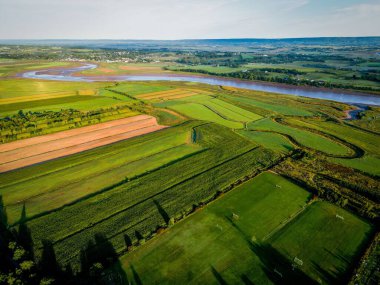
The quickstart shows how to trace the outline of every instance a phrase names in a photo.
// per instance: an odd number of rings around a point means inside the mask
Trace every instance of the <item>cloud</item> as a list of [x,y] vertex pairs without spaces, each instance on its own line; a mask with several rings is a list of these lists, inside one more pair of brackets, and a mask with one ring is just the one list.
[[380,24],[379,0],[363,0],[360,4],[350,5],[346,4],[356,0],[192,0],[41,0],[0,0],[0,38],[84,38],[151,39],[212,38],[247,37],[290,37],[342,35],[374,35],[378,34],[377,28]]

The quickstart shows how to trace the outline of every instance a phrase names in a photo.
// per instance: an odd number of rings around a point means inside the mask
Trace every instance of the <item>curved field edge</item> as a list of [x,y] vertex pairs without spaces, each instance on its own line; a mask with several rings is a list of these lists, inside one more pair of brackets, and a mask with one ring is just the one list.
[[326,154],[326,155],[342,157],[352,157],[352,153],[356,153],[353,150],[342,143],[336,140],[334,140],[319,133],[313,133],[309,131],[299,128],[295,128],[289,125],[284,125],[279,123],[278,121],[266,118],[248,124],[248,129],[260,131],[270,131],[288,136],[297,144],[303,147],[319,151]]

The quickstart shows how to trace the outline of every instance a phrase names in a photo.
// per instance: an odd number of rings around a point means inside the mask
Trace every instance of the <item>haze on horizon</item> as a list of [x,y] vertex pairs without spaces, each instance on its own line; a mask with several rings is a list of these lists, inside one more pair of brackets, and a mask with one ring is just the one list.
[[346,36],[379,36],[380,18],[380,0],[214,0],[135,0],[64,0],[0,0],[0,39],[189,39],[212,38],[280,38],[303,37]]

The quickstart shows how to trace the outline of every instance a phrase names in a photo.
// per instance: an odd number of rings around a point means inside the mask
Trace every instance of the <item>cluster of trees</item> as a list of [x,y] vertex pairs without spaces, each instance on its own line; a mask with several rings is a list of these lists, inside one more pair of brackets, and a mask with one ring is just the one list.
[[334,164],[322,157],[315,157],[313,154],[304,152],[304,155],[297,157],[293,157],[276,166],[275,168],[277,172],[299,183],[304,187],[310,190],[319,197],[343,207],[347,207],[356,212],[360,215],[371,219],[376,222],[379,218],[380,214],[376,206],[379,202],[380,198],[378,190],[380,186],[378,180],[364,175],[349,168]]
[[58,263],[52,242],[46,240],[42,241],[42,247],[40,256],[36,258],[34,252],[34,246],[31,232],[27,225],[26,211],[24,206],[21,217],[17,226],[11,227],[8,223],[6,211],[1,195],[0,197],[0,284],[15,285],[26,285],[75,284],[81,284],[85,285],[96,284],[127,284],[127,278],[120,266],[116,252],[111,243],[101,234],[97,234],[80,253],[81,266],[79,272],[73,272],[69,264],[64,268]]

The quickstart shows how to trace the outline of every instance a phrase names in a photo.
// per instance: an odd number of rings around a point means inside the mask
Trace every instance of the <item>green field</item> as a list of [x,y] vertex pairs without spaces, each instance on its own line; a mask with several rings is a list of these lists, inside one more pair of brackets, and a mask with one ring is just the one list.
[[[54,242],[57,258],[64,264],[70,261],[77,269],[79,250],[85,246],[97,233],[102,233],[107,236],[117,251],[127,248],[124,240],[125,234],[135,241],[139,239],[137,231],[143,236],[148,236],[161,225],[166,225],[168,217],[178,218],[191,211],[195,205],[213,198],[216,193],[228,187],[238,179],[256,172],[272,164],[278,158],[274,153],[257,146],[226,128],[213,124],[208,124],[197,127],[198,123],[194,122],[175,127],[167,131],[174,133],[178,133],[180,129],[192,131],[191,140],[206,150],[191,154],[184,159],[177,159],[160,168],[153,171],[147,171],[144,175],[125,180],[101,193],[77,201],[71,205],[43,215],[28,222],[37,248],[43,239],[48,239]],[[104,183],[105,178],[101,179],[94,176],[87,185]],[[114,172],[121,176],[126,175],[127,170],[116,168]],[[163,131],[152,134],[152,140],[156,140],[157,136],[164,135]],[[157,202],[166,211],[165,216],[157,207]],[[142,169],[147,170],[147,163],[141,162]],[[79,186],[80,191],[86,191],[81,182]],[[62,158],[54,161],[58,167]],[[14,171],[14,177],[20,177]],[[12,183],[12,177],[9,177],[9,183]],[[59,185],[54,185],[55,189],[59,189]],[[29,214],[29,205],[25,208]],[[108,185],[111,185],[108,177]],[[21,195],[27,195],[24,191]],[[161,160],[167,158],[163,156]]]
[[301,120],[293,119],[289,120],[288,118],[289,123],[294,123],[295,125],[304,126],[325,132],[325,133],[334,135],[341,139],[349,142],[362,148],[371,154],[380,155],[379,140],[379,135],[371,133],[356,129],[344,124],[337,123],[321,120]]
[[288,153],[290,150],[294,149],[294,145],[286,138],[283,136],[279,134],[269,132],[251,131],[239,130],[238,133],[246,137],[254,142],[272,150],[277,151],[284,153]]
[[[271,239],[271,243],[274,249],[290,260],[296,257],[304,261],[304,265],[298,267],[310,277],[318,282],[334,284],[338,280],[343,280],[347,277],[344,272],[351,267],[352,262],[357,260],[357,254],[364,245],[372,230],[371,225],[351,213],[331,204],[323,202],[318,202],[308,207],[302,215],[298,217],[285,228],[280,231]],[[339,219],[336,215],[342,216],[344,220]]]
[[[256,98],[252,96],[224,96],[227,98],[238,103],[242,103],[256,107],[261,108],[268,111],[284,115],[303,116],[311,116],[312,112],[304,108],[300,107],[295,107],[294,104],[296,103],[295,101],[291,102],[281,102],[281,100],[276,100],[276,104],[273,104],[273,101],[268,101],[261,97]],[[261,95],[265,92],[257,92]]]
[[230,128],[238,129],[243,128],[244,125],[242,123],[228,120],[224,118],[217,113],[203,105],[195,103],[184,103],[186,104],[181,104],[170,106],[170,110],[171,109],[191,118],[200,120],[204,120],[217,123]]
[[248,128],[254,130],[262,130],[278,132],[284,134],[286,134],[294,138],[296,141],[305,146],[311,148],[330,154],[337,155],[346,155],[350,153],[350,149],[339,143],[332,141],[332,140],[317,134],[295,128],[285,125],[280,124],[269,119],[265,119],[253,122],[248,125]]
[[131,179],[136,176],[201,150],[201,146],[190,143],[190,131],[185,128],[177,128],[146,135],[140,138],[136,138],[106,146],[42,164],[5,173],[0,173],[1,184],[0,193],[8,207],[8,215],[11,222],[18,220],[23,204],[27,207],[29,216],[33,216],[68,204],[85,196],[101,190],[111,185],[116,184],[127,178]]
[[347,159],[331,158],[331,162],[332,161],[336,163],[362,171],[373,175],[380,176],[380,158],[371,155],[367,155],[365,156],[360,158],[354,159]]
[[114,90],[120,92],[125,93],[132,96],[136,96],[142,94],[156,92],[168,90],[172,89],[170,87],[163,85],[157,85],[142,83],[121,83],[116,86],[109,89]]
[[51,81],[47,81],[28,79],[2,79],[0,86],[0,99],[11,98],[29,96],[38,95],[42,94],[43,95],[54,97],[56,95],[61,95],[62,93],[66,93],[70,96],[71,95],[77,95],[78,90],[93,90],[110,85],[109,83],[95,82],[73,82]]
[[[349,263],[357,254],[356,248],[362,245],[371,229],[370,225],[349,213],[325,202],[313,203],[302,212],[310,197],[309,193],[279,176],[269,173],[264,173],[242,185],[207,207],[136,250],[122,257],[121,262],[130,281],[134,284],[148,284],[152,283],[171,284],[175,283],[230,284],[257,284],[286,283],[292,280],[298,280],[303,284],[310,284],[319,280],[339,281],[350,267]],[[304,264],[299,270],[291,271],[294,254],[300,254]],[[319,238],[310,241],[310,245],[301,253],[299,241],[315,235]],[[329,276],[328,271],[336,265],[336,276]],[[321,270],[317,272],[312,264],[318,260]],[[343,222],[335,217],[336,212],[346,218]],[[327,221],[328,229],[316,228]],[[274,271],[275,269],[283,275],[281,279]],[[344,259],[339,256],[344,254]]]

